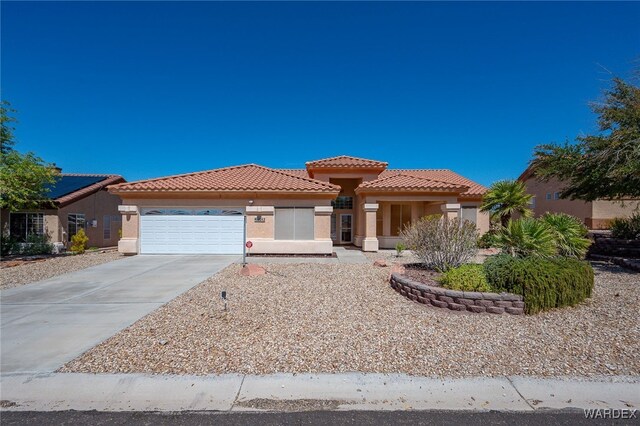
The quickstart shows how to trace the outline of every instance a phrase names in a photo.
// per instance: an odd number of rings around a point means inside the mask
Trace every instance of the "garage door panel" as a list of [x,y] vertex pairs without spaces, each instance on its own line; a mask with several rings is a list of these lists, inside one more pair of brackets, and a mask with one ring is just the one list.
[[240,216],[220,216],[155,215],[151,216],[141,216],[141,253],[150,254],[241,254],[244,242],[243,238],[244,218]]

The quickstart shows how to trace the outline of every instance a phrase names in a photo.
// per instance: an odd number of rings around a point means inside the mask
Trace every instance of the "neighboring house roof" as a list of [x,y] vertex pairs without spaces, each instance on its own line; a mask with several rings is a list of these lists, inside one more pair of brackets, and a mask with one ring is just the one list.
[[125,182],[124,177],[117,175],[89,174],[74,174],[64,173],[58,177],[56,183],[47,187],[49,191],[47,195],[57,206],[62,207],[94,193],[110,185]]
[[399,190],[406,191],[435,191],[456,192],[460,193],[469,189],[469,186],[436,180],[399,172],[391,172],[378,179],[361,183],[356,190],[358,192],[367,191],[395,191]]
[[466,186],[468,189],[460,194],[461,198],[481,198],[487,190],[487,188],[448,169],[391,169],[383,171],[380,175],[380,179],[396,173],[424,178],[436,181],[444,182],[456,185]]
[[361,168],[382,169],[386,168],[388,163],[379,161],[343,155],[324,159],[316,160],[305,163],[307,169],[312,168]]
[[111,186],[109,190],[114,193],[139,192],[179,192],[183,191],[196,192],[284,192],[339,193],[340,187],[330,183],[288,173],[284,171],[265,167],[254,164],[248,164],[239,166],[228,167],[199,172],[138,181]]
[[522,173],[517,179],[519,181],[524,182],[535,175],[533,166],[529,165]]

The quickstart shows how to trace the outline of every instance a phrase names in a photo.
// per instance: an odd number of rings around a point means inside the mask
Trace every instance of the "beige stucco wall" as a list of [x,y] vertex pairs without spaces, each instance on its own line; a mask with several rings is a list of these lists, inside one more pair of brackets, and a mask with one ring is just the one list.
[[[563,212],[579,218],[584,224],[588,218],[592,217],[592,203],[579,200],[574,200],[554,199],[554,194],[561,191],[562,186],[558,180],[553,179],[548,182],[543,182],[533,178],[529,178],[525,183],[528,193],[536,196],[535,205],[533,209],[535,217],[541,216],[547,212]],[[547,201],[546,196],[547,192],[551,194],[551,199]]]
[[593,201],[593,217],[599,219],[612,219],[618,217],[628,217],[635,213],[640,213],[640,201],[636,200],[624,200],[624,202],[600,200]]
[[629,217],[635,213],[640,213],[640,200],[630,200],[617,201],[597,200],[593,202],[593,217],[588,219],[587,220],[587,225],[592,229],[608,229],[610,226],[611,220],[615,218],[624,218]]
[[[555,192],[561,191],[562,185],[558,180],[553,179],[548,182],[542,182],[533,177],[528,179],[525,183],[528,192],[536,197],[536,201],[534,211],[536,218],[547,212],[562,212],[577,217],[591,229],[607,229],[612,218],[619,217],[628,217],[635,211],[640,211],[640,200],[626,200],[624,204],[616,201],[598,200],[591,202],[587,202],[579,200],[572,200],[554,199]],[[551,194],[551,200],[546,199],[547,192]]]
[[[105,247],[116,246],[119,239],[120,222],[114,221],[113,218],[121,218],[117,208],[122,202],[120,197],[109,193],[105,190],[101,190],[59,209],[58,213],[59,221],[58,231],[60,236],[60,241],[66,242],[68,239],[67,234],[68,214],[85,214],[86,226],[85,231],[89,239],[88,246]],[[105,239],[103,234],[104,216],[111,216],[110,233],[110,238]],[[96,227],[90,226],[92,220],[96,219]]]
[[477,214],[477,221],[476,223],[479,234],[482,235],[490,230],[490,214],[487,212],[480,212],[478,209]]

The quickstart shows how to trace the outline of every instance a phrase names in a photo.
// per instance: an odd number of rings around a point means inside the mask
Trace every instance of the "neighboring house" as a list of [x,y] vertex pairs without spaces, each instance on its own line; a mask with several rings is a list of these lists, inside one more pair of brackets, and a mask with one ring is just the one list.
[[246,240],[253,242],[249,253],[315,253],[330,254],[334,244],[354,244],[366,251],[376,251],[380,248],[394,248],[399,239],[399,232],[402,226],[429,214],[445,214],[449,217],[461,217],[473,221],[481,233],[489,229],[489,215],[477,211],[486,188],[448,170],[389,170],[384,162],[344,156],[306,162],[306,169],[274,169],[252,164],[120,184],[109,187],[111,193],[122,197],[123,231],[118,250],[126,254],[216,253],[241,254]]
[[84,229],[89,239],[88,246],[105,247],[117,245],[121,224],[121,216],[117,208],[121,203],[120,197],[107,192],[106,186],[126,182],[121,176],[115,175],[81,174],[61,174],[54,185],[50,186],[47,194],[51,201],[38,209],[13,212],[1,210],[1,223],[3,231],[8,231],[11,237],[23,243],[30,234],[41,235],[48,235],[49,241],[58,246],[68,247],[72,236],[80,229]]
[[557,213],[562,212],[579,218],[588,228],[593,230],[608,229],[612,219],[619,217],[628,217],[635,212],[640,211],[640,200],[629,199],[621,201],[597,200],[590,202],[578,200],[561,199],[560,194],[563,186],[561,182],[556,179],[551,179],[547,183],[538,179],[530,166],[517,179],[524,182],[528,193],[533,195],[531,206],[536,218],[547,212]]

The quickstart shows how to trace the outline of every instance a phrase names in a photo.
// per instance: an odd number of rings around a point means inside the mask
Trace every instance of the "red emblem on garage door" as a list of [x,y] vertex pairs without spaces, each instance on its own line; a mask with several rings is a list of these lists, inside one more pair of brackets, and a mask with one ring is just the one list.
[[246,247],[250,249],[253,245],[252,241],[247,241],[245,245],[246,245]]

